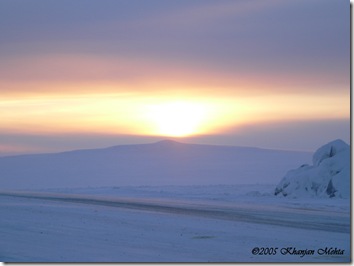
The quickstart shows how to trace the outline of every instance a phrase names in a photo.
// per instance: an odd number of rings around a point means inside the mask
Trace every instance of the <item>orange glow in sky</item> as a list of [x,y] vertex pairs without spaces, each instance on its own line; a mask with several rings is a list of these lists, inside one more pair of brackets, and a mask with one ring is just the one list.
[[275,95],[256,97],[242,97],[231,99],[224,97],[213,98],[212,95],[205,94],[198,97],[189,93],[185,96],[150,96],[142,94],[118,94],[58,95],[52,96],[38,94],[37,97],[10,97],[0,100],[0,108],[1,112],[0,123],[2,131],[17,132],[86,132],[166,136],[179,137],[220,132],[228,128],[261,122],[303,119],[335,119],[346,118],[349,113],[349,98],[336,95],[325,95],[321,97],[307,94],[305,98],[300,95]]
[[[207,135],[215,136],[215,145],[228,134],[232,135],[232,143],[242,145],[245,138],[252,136],[254,141],[265,138],[263,146],[276,146],[280,135],[287,139],[289,134],[279,130],[278,124],[283,123],[304,129],[303,137],[296,134],[288,142],[293,149],[293,139],[305,138],[317,145],[335,138],[347,138],[347,129],[343,126],[350,120],[350,4],[345,1],[282,1],[278,0],[232,1],[227,0],[209,1],[202,0],[188,1],[107,1],[104,5],[99,1],[80,1],[57,2],[32,0],[19,7],[17,1],[4,1],[1,6],[0,24],[4,25],[0,42],[0,150],[8,151],[12,147],[16,151],[23,146],[28,150],[33,146],[47,147],[48,143],[39,137],[72,134],[114,135],[123,143],[130,141],[121,136],[136,136],[145,142],[155,137],[188,138],[201,139]],[[264,133],[254,127],[268,125],[273,129]],[[313,120],[326,125],[325,131],[315,126]],[[39,136],[35,146],[28,136]],[[273,143],[268,142],[270,137],[274,137]],[[337,127],[338,120],[343,127]]]

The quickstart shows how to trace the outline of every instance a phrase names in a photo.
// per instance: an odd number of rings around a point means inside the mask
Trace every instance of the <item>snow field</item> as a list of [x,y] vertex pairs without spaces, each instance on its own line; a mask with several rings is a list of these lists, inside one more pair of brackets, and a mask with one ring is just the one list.
[[[288,172],[278,185],[274,184],[289,170],[308,162],[311,157],[309,153],[277,151],[243,147],[228,147],[184,144],[168,141],[163,141],[154,144],[117,146],[105,149],[87,150],[53,154],[18,156],[0,158],[2,173],[0,197],[0,261],[11,262],[350,262],[350,218],[349,179],[350,170],[348,145],[337,141],[326,145],[314,154],[313,166],[304,166]],[[275,197],[274,192],[283,193]]]
[[[8,262],[209,262],[264,262],[268,261],[289,262],[330,262],[349,261],[350,239],[350,234],[337,232],[305,229],[267,224],[251,223],[180,214],[165,213],[154,211],[136,210],[98,205],[94,205],[24,198],[1,196],[0,209],[2,216],[0,223],[0,232],[2,236],[0,244],[0,260]],[[256,247],[280,248],[293,247],[300,249],[315,249],[329,247],[336,247],[345,250],[345,255],[330,256],[310,255],[302,257],[298,255],[283,255],[279,252],[275,255],[253,255],[252,250]],[[342,216],[349,221],[349,217],[344,210]],[[340,208],[335,208],[335,212],[339,212]],[[225,205],[219,201],[220,206]]]

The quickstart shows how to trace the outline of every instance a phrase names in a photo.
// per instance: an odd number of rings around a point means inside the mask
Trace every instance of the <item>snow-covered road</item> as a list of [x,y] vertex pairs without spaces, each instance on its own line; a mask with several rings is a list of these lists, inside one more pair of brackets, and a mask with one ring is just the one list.
[[[0,260],[7,262],[209,262],[350,262],[350,217],[349,212],[335,208],[331,210],[311,208],[278,206],[269,204],[222,202],[207,202],[184,199],[132,198],[103,195],[90,195],[29,192],[0,192],[0,211],[2,215],[0,222]],[[317,251],[335,249],[342,250],[344,254],[324,254]],[[263,248],[273,249],[277,253],[264,255],[256,253]],[[314,250],[314,254],[301,255],[295,252],[301,250]]]
[[100,196],[67,194],[63,195],[51,193],[17,192],[0,192],[0,196],[9,196],[29,198],[33,199],[50,200],[84,204],[133,209],[154,212],[159,212],[172,213],[182,215],[200,216],[210,218],[251,223],[256,223],[274,225],[297,228],[315,230],[321,230],[329,232],[333,232],[350,233],[350,219],[349,215],[338,212],[330,212],[322,211],[297,208],[298,209],[277,208],[267,205],[242,204],[222,205],[199,204],[188,202],[170,202],[147,199],[119,198],[109,198]]

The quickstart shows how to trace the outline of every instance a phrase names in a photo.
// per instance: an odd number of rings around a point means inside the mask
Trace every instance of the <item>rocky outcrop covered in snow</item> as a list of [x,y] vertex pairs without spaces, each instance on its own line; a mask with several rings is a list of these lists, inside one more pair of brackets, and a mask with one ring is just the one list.
[[313,165],[304,164],[297,169],[290,170],[280,182],[275,190],[275,195],[279,195],[293,197],[301,197],[305,196],[320,197],[327,197],[350,198],[350,146],[341,140],[335,140],[323,146],[316,151],[313,156]]

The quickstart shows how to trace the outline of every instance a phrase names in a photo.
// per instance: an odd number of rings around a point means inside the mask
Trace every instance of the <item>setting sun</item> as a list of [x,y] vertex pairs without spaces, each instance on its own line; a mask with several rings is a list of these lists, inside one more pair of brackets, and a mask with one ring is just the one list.
[[203,124],[207,121],[208,117],[208,109],[206,105],[199,103],[185,102],[170,102],[158,104],[149,107],[149,110],[146,115],[147,119],[151,121],[154,128],[155,133],[160,135],[178,137],[182,137],[199,133]]

